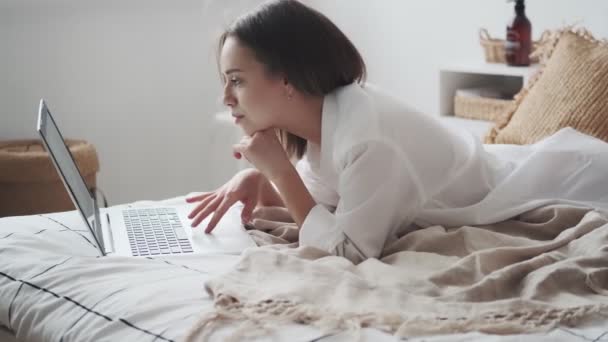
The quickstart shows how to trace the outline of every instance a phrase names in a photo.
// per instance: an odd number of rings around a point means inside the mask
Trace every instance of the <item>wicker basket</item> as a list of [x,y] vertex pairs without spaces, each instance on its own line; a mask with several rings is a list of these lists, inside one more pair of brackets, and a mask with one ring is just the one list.
[[[505,40],[493,38],[489,35],[488,31],[484,28],[479,30],[479,35],[480,43],[484,50],[486,62],[491,63],[506,63]],[[541,42],[548,33],[546,30],[541,37],[541,39],[533,42],[532,55],[541,43]],[[530,55],[530,62],[534,64],[539,62],[538,56]]]
[[[7,216],[26,215],[62,211],[73,210],[74,206],[48,154],[44,149],[40,140],[11,140],[9,141],[0,141],[0,217]],[[99,163],[94,146],[84,141],[76,140],[66,140],[68,147],[89,189],[96,186],[96,173],[99,169]]]
[[505,112],[511,109],[515,104],[515,100],[507,100],[481,97],[465,96],[456,94],[454,98],[454,116],[470,119],[492,121],[496,122],[501,116]]

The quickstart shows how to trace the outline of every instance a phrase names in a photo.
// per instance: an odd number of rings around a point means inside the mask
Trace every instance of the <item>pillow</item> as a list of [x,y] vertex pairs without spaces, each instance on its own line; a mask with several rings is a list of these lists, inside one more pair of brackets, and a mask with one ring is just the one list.
[[486,136],[485,143],[515,144],[530,144],[550,135],[565,127],[571,127],[583,133],[608,141],[608,42],[596,40],[587,30],[567,28],[554,33],[545,44],[542,59],[542,66],[525,87],[516,95],[514,108],[504,114]]

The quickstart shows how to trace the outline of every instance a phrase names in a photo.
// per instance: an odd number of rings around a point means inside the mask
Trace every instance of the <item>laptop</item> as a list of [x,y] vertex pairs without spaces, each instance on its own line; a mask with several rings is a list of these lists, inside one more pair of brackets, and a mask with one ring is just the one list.
[[[187,217],[193,206],[189,205],[135,207],[130,205],[105,208],[99,208],[95,194],[87,188],[85,181],[80,173],[59,129],[43,98],[39,106],[37,129],[59,175],[74,204],[94,238],[94,243],[99,250],[102,256],[111,255],[143,257],[221,253],[228,254],[240,254],[244,249],[257,246],[240,221],[240,212],[243,204],[237,204],[230,208],[218,223],[212,234],[205,234],[202,228],[194,230],[188,225],[190,221]],[[203,228],[211,217],[207,217],[202,224]]]

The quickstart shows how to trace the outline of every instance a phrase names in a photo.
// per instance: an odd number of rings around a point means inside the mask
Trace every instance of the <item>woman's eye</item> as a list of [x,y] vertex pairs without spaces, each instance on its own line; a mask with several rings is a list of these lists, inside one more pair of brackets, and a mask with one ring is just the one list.
[[237,78],[231,78],[230,81],[233,85],[239,85],[241,82],[241,80]]

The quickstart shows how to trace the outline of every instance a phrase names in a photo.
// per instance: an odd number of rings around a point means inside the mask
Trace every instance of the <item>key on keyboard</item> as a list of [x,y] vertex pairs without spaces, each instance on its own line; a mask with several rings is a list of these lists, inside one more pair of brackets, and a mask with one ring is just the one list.
[[189,240],[176,212],[175,208],[134,208],[123,210],[123,217],[126,227],[131,250],[134,256],[141,256],[192,253],[193,250]]

